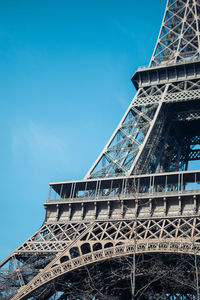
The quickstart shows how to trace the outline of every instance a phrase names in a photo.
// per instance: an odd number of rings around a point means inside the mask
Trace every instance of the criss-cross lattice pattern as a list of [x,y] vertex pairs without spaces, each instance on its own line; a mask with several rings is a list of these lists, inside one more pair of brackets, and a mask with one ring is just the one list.
[[75,239],[87,228],[87,224],[83,223],[79,224],[79,223],[75,224],[67,223],[55,223],[51,224],[47,224],[43,225],[37,233],[36,233],[24,243],[17,249],[17,253],[22,252],[34,252],[56,252],[63,251],[69,244],[71,242]]
[[[200,98],[200,82],[199,78],[194,80],[188,80],[177,82],[170,83],[168,86],[167,92],[165,94],[163,98],[163,102],[177,102],[191,100],[196,100]],[[138,96],[134,100],[134,105],[142,105],[144,106],[157,103],[161,101],[164,91],[165,85],[155,85],[157,86],[144,87],[139,90]],[[151,93],[152,90],[157,91],[157,93]]]
[[[86,176],[86,178],[93,178],[110,177],[125,176],[135,173],[152,173],[153,168],[149,167],[149,163],[151,160],[151,165],[155,165],[160,152],[158,145],[160,135],[164,125],[165,116],[159,114],[162,103],[166,103],[187,102],[192,100],[196,100],[200,98],[200,79],[194,79],[178,82],[174,82],[167,85],[160,84],[140,88],[138,92],[125,115],[111,138],[99,157]],[[186,119],[184,120],[198,120],[198,112],[195,110],[188,113],[184,112]],[[183,117],[183,113],[179,117]]]
[[14,294],[19,287],[24,285],[27,281],[36,276],[40,269],[44,268],[47,264],[51,262],[56,255],[63,252],[75,239],[83,233],[88,226],[88,223],[45,223],[40,229],[16,250],[6,259],[6,268],[1,270],[0,275],[0,292],[8,283],[11,287],[10,292]]
[[[86,176],[87,178],[113,177],[127,175],[128,171],[131,169],[133,162],[138,154],[141,147],[148,133],[155,116],[158,107],[158,103],[161,98],[163,94],[164,86],[155,86],[145,89],[140,89],[137,94],[119,125],[111,138],[101,154]],[[153,101],[153,103],[147,103],[147,105],[141,105],[147,97],[149,102]]]
[[200,217],[189,217],[185,218],[140,220],[124,221],[102,222],[94,223],[85,231],[61,253],[57,256],[26,285],[13,297],[13,300],[22,298],[44,284],[70,271],[92,263],[108,259],[112,257],[118,257],[133,253],[135,248],[136,253],[158,252],[187,253],[200,255]]
[[200,11],[200,0],[168,0],[164,17],[157,43],[149,66],[153,66],[165,63],[170,64],[183,61],[190,59],[191,60],[198,59],[200,51],[199,45],[200,33],[200,21],[199,17]]
[[[63,203],[56,204],[50,212],[54,217],[49,221],[47,212],[47,217],[41,228],[6,259],[1,263],[0,280],[0,297],[5,295],[6,299],[16,300],[33,298],[57,280],[64,281],[65,277],[83,269],[119,258],[132,258],[134,253],[141,256],[152,255],[165,255],[169,252],[176,256],[183,255],[194,257],[200,256],[200,238],[199,195],[188,190],[185,196],[186,201],[182,203],[182,197],[179,185],[175,185],[169,180],[165,184],[161,183],[161,188],[177,189],[178,197],[170,199],[170,206],[178,205],[178,213],[172,209],[168,215],[168,204],[169,198],[162,198],[158,202],[164,201],[164,214],[152,215],[157,199],[148,199],[148,213],[139,217],[138,211],[142,208],[138,203],[137,195],[134,194],[135,215],[124,218],[127,207],[125,200],[120,200],[119,193],[116,199],[112,199],[98,206],[98,200],[94,197],[95,205],[83,205],[89,199],[82,199],[81,206],[73,202],[73,214],[70,205],[69,214],[60,219],[59,213],[60,209],[59,205],[63,205],[62,209],[64,214],[68,206]],[[187,173],[189,160],[200,160],[200,152],[199,145],[200,137],[198,129],[200,125],[200,71],[199,67],[200,41],[200,0],[168,0],[159,36],[149,67],[137,70],[132,80],[136,87],[137,93],[108,143],[87,174],[86,179],[97,178],[96,183],[96,191],[100,187],[98,178],[108,177],[105,182],[111,177],[112,183],[109,188],[113,193],[113,176],[118,181],[127,179],[129,175],[138,174],[148,174],[164,172],[177,172],[181,170],[190,175],[189,186],[193,181],[191,172]],[[111,211],[114,205],[109,202],[119,201],[120,218],[112,219]],[[90,219],[86,217],[86,209],[93,209],[95,218]],[[75,211],[80,212],[80,208],[82,213],[82,219],[71,218],[71,214],[75,216]],[[153,177],[149,184],[144,181],[143,189],[151,190]],[[97,212],[101,209],[106,211],[102,218],[97,218]],[[108,192],[108,187],[104,185],[102,197],[106,196]],[[76,184],[71,184],[71,194],[76,193]],[[183,175],[181,181],[182,186],[187,185]],[[96,193],[92,190],[88,190],[92,198]],[[180,300],[182,296],[176,293],[174,297]],[[183,216],[184,205],[189,208]],[[114,186],[116,190],[120,191],[120,187]],[[195,183],[199,180],[195,174]],[[80,190],[82,183],[78,182]],[[129,201],[130,207],[134,204]],[[35,298],[40,300],[40,295]],[[8,291],[4,291],[6,285]],[[157,187],[160,182],[158,178]]]

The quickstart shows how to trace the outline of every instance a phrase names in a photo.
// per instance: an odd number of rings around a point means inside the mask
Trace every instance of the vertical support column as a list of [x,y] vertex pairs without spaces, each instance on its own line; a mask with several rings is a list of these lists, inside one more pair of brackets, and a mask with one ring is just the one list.
[[73,185],[71,196],[71,198],[75,198],[76,197],[75,193],[76,187],[76,183],[77,182],[73,183],[72,187]]
[[125,185],[126,179],[123,178],[122,183],[122,187],[121,194],[124,194],[125,189]]
[[194,209],[193,210],[195,215],[197,212],[197,202],[196,195],[194,195],[193,198],[194,205]]
[[135,218],[137,218],[138,214],[139,203],[138,199],[135,199]]
[[59,204],[57,204],[56,207],[56,218],[58,222],[59,219]]
[[62,198],[63,188],[63,184],[61,184],[60,194],[60,198]]
[[121,218],[123,218],[124,214],[124,202],[125,201],[121,200]]
[[165,195],[167,192],[167,187],[168,183],[167,179],[167,175],[166,174],[165,183]]
[[152,203],[152,199],[150,197],[149,202],[149,213],[151,217],[153,212]]
[[81,206],[81,217],[83,221],[84,215],[84,203],[82,201]]
[[86,197],[87,185],[88,183],[86,181],[85,186],[84,193],[84,197]]
[[110,218],[111,214],[111,208],[110,201],[107,202],[108,210],[108,218]]
[[179,213],[181,216],[182,210],[182,200],[180,196],[178,197],[179,205]]
[[164,206],[164,216],[168,215],[167,214],[167,206],[166,197],[163,198]]
[[95,195],[94,194],[95,198],[96,198],[98,194],[98,190],[99,182],[98,179],[96,182]]
[[100,179],[98,188],[97,193],[97,197],[101,196],[100,195],[101,184],[101,180]]
[[72,198],[73,190],[74,183],[72,183],[71,186],[69,198]]
[[95,200],[94,205],[94,209],[95,215],[95,219],[97,219],[97,202]]
[[70,202],[69,204],[69,220],[71,220],[72,216],[72,206]]

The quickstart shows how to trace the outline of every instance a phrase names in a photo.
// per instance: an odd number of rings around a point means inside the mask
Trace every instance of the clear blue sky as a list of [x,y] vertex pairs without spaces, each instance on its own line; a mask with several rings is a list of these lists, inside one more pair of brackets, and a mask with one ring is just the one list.
[[117,1],[112,0],[90,1],[79,0],[75,1],[62,0],[23,0],[0,0],[0,101],[1,107],[0,130],[1,198],[0,221],[0,261],[7,256],[40,227],[44,218],[44,210],[43,206],[48,194],[48,182],[54,181],[80,179],[84,177],[91,165],[99,154],[123,115],[134,95],[135,91],[130,79],[133,73],[139,66],[148,64],[157,38],[165,7],[166,0],[129,0]]

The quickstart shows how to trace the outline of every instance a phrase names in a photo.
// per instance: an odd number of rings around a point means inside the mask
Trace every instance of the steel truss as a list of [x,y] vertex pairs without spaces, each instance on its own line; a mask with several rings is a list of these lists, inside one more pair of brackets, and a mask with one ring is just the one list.
[[186,59],[198,59],[200,51],[199,47],[200,41],[200,25],[199,20],[200,4],[199,0],[168,0],[160,32],[156,46],[153,55],[151,59],[150,66],[152,66],[164,63],[170,64],[185,60]]
[[[24,283],[27,274],[24,273],[24,266],[21,266],[21,288],[13,299],[24,299],[29,295],[49,282],[65,275],[70,272],[83,267],[103,261],[113,259],[130,255],[134,252],[138,254],[151,253],[174,253],[200,255],[200,217],[191,217],[186,218],[158,219],[119,221],[113,221],[95,222],[91,224],[80,224],[87,228],[64,249],[66,250],[61,250],[56,240],[59,239],[60,234],[55,234],[55,224],[49,224],[51,234],[55,236],[54,243],[54,251],[57,256],[51,257],[51,261],[27,284]],[[33,249],[22,252],[21,247],[11,256],[16,258],[29,253],[33,255]],[[41,258],[41,245],[34,253],[40,253]],[[43,231],[43,228],[36,234],[40,236]],[[20,273],[20,265],[15,271]],[[59,225],[63,228],[63,223]],[[47,251],[43,253],[47,256]],[[28,268],[28,264],[24,263]],[[137,241],[135,244],[135,237]],[[33,265],[36,270],[37,268]]]
[[200,270],[200,171],[190,171],[191,161],[200,161],[200,0],[168,0],[158,40],[149,67],[139,68],[132,77],[132,81],[137,91],[136,95],[111,138],[96,161],[82,181],[51,183],[49,187],[55,191],[57,198],[49,197],[45,204],[46,214],[44,222],[40,229],[0,264],[0,299],[64,299],[131,299],[134,290],[135,299],[178,299],[199,299]]
[[[150,160],[158,159],[158,155],[155,151],[156,146],[161,142],[164,148],[167,144],[166,138],[163,142],[163,135],[162,131],[167,132],[166,126],[169,128],[174,120],[171,116],[171,110],[177,109],[176,121],[194,121],[199,119],[200,108],[199,103],[194,100],[200,99],[200,79],[189,80],[168,84],[162,84],[153,86],[141,87],[138,91],[129,108],[113,135],[100,156],[90,170],[86,177],[89,178],[127,176],[139,173],[153,173],[158,170],[158,163],[152,162],[157,165],[152,168],[150,165]],[[179,112],[179,102],[185,102],[185,109]],[[196,156],[188,157],[188,160],[192,160]],[[169,166],[163,170],[164,171],[170,170]],[[169,108],[169,113],[165,110]],[[156,150],[160,153],[160,148]],[[177,102],[178,106],[174,106]],[[193,125],[191,123],[191,131]],[[144,165],[147,168],[143,169]]]

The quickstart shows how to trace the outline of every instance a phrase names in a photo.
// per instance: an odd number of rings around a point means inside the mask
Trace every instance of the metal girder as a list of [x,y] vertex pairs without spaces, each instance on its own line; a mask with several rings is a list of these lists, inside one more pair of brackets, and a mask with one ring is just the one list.
[[[147,106],[136,105],[135,101],[143,95],[140,89],[137,94],[116,130],[101,154],[86,176],[86,178],[114,177],[118,176],[127,175],[132,165],[134,160],[139,152],[144,140],[150,129],[152,123],[155,118],[156,112],[158,108],[158,104],[156,103],[145,105]],[[153,87],[149,94],[154,94],[158,93],[159,88]]]
[[[140,165],[145,163],[142,157],[142,153],[145,148],[147,153],[148,138],[153,131],[153,127],[159,124],[157,117],[162,103],[171,103],[188,101],[200,99],[200,92],[199,75],[196,74],[194,78],[189,79],[190,73],[189,69],[187,75],[184,79],[170,82],[170,77],[166,83],[161,84],[150,82],[147,87],[140,87],[134,99],[108,143],[98,158],[85,177],[85,179],[106,177],[127,176],[135,172],[135,168],[139,159],[140,162],[136,169],[140,168]],[[198,59],[200,50],[199,43],[199,23],[200,0],[168,0],[160,33],[149,67],[166,63],[169,64],[175,64],[186,61],[186,62]],[[149,74],[147,71],[147,79]],[[193,66],[194,71],[196,66]],[[148,116],[149,112],[152,115]],[[147,167],[146,172],[149,172]]]
[[[184,103],[184,111],[179,112],[177,107],[174,112],[174,117],[176,113],[176,121],[193,121],[199,119],[199,114],[200,84],[200,79],[183,81],[166,85],[153,86],[140,88],[129,109],[108,144],[104,149],[100,156],[87,174],[86,179],[93,178],[127,176],[137,173],[150,173],[155,172],[155,168],[151,171],[148,166],[150,160],[154,160],[155,164],[158,158],[161,149],[154,150],[158,147],[165,147],[166,143],[158,146],[162,137],[162,130],[166,130],[165,122],[168,120],[168,128],[174,120],[172,116],[170,120],[170,114],[162,109],[164,103],[172,110],[175,103]],[[146,169],[141,171],[145,164]]]
[[32,236],[17,249],[7,258],[0,264],[0,267],[8,261],[12,257],[21,253],[56,253],[61,252],[75,239],[88,227],[88,223],[76,223],[78,224],[70,223],[51,223],[53,224],[44,223],[44,225]]
[[[178,218],[154,220],[155,219],[143,220],[120,221],[112,222],[94,222],[76,239],[61,253],[58,255],[28,283],[20,289],[12,299],[15,300],[22,299],[29,295],[42,286],[58,277],[59,277],[78,268],[108,259],[131,254],[135,251],[137,253],[150,253],[154,252],[173,253],[183,253],[200,255],[200,217],[189,217],[187,218]],[[135,238],[138,240],[135,245]]]
[[[45,288],[49,298],[58,291],[48,290],[48,284],[60,280],[67,274],[95,264],[137,254],[158,253],[185,254],[200,257],[200,205],[199,172],[187,172],[188,162],[192,160],[200,160],[200,82],[200,0],[168,0],[159,36],[149,67],[137,70],[132,78],[137,93],[105,148],[87,174],[84,181],[51,184],[60,199],[50,199],[45,203],[46,213],[45,221],[40,229],[1,263],[0,280],[0,295],[6,299],[26,299],[31,297],[39,300]],[[179,293],[174,293],[174,299],[186,299]],[[164,294],[166,299],[171,296],[170,292]],[[189,293],[186,297],[193,299],[194,295]],[[59,299],[67,297],[64,292]],[[42,293],[35,294],[39,289]]]
[[200,44],[199,16],[200,14],[200,0],[168,0],[162,24],[157,43],[150,62],[150,66],[158,65],[163,64],[171,64],[186,60],[194,60],[199,58],[200,50],[199,46]]

